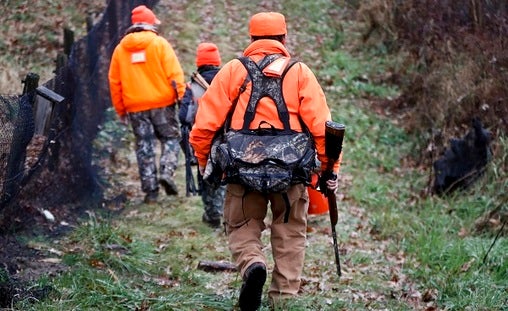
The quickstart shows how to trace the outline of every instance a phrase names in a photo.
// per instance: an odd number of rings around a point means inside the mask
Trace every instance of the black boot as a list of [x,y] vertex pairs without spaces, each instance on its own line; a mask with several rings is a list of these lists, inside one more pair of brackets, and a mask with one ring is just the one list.
[[146,196],[145,194],[144,203],[147,204],[153,204],[157,203],[158,194],[158,190],[154,190],[147,192]]
[[240,291],[239,304],[241,311],[255,311],[260,307],[261,303],[262,293],[267,274],[266,270],[266,266],[262,263],[256,262],[258,263],[254,263],[248,267],[243,277],[243,283]]
[[159,179],[159,181],[160,185],[165,189],[166,194],[171,196],[174,195],[174,196],[178,195],[178,190],[177,186],[173,180],[169,178],[163,178]]
[[211,218],[204,213],[202,216],[202,221],[211,227],[215,229],[222,227],[221,226],[221,221],[220,217],[218,218]]

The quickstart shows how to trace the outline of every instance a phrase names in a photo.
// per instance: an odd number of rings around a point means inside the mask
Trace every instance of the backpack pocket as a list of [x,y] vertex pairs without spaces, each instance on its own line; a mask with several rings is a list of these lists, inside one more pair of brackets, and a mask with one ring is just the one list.
[[292,184],[301,183],[308,183],[310,176],[310,172],[315,166],[315,150],[312,140],[307,134],[298,132],[278,130],[264,131],[238,131],[230,130],[224,137],[225,141],[217,147],[217,160],[226,174],[226,182],[243,184],[246,188],[265,193],[285,192]]

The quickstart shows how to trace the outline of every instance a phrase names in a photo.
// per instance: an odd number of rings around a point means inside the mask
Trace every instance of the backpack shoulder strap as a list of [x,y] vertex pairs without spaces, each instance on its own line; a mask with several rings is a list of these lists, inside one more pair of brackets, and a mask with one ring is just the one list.
[[196,83],[201,86],[204,90],[208,89],[209,85],[208,83],[199,72],[193,72],[191,76],[192,77],[192,81]]
[[236,108],[236,106],[240,96],[246,89],[247,84],[250,82],[250,78],[248,74],[240,86],[238,95],[233,99],[231,108],[230,109],[226,117],[225,123],[224,123],[223,128],[224,134],[229,129],[231,122],[232,116]]
[[198,99],[201,98],[204,93],[205,93],[206,89],[202,87],[202,85],[193,80],[189,83],[189,87],[192,93],[192,95],[193,99],[196,103]]
[[272,54],[263,58],[257,63],[246,57],[240,57],[239,59],[245,67],[252,82],[252,89],[250,98],[245,112],[242,130],[246,131],[249,130],[250,124],[254,118],[257,106],[260,100],[265,97],[271,98],[277,107],[278,115],[286,131],[290,131],[289,120],[289,115],[285,101],[282,92],[282,82],[287,72],[297,61],[291,59],[287,62],[283,62],[286,66],[280,75],[266,75],[263,71],[265,68],[282,57],[280,54]]

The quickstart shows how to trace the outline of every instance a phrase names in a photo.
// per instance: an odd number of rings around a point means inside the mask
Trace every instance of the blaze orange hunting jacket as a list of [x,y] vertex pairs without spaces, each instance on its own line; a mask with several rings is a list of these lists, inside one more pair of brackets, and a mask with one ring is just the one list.
[[152,31],[142,31],[127,34],[115,49],[113,53],[108,75],[111,95],[113,105],[118,115],[122,116],[130,112],[138,112],[163,107],[174,104],[177,99],[177,94],[171,82],[175,80],[179,98],[182,98],[185,91],[184,73],[171,44],[165,39]]
[[[238,96],[240,87],[248,74],[246,69],[239,60],[235,59],[226,64],[218,73],[201,99],[198,108],[195,123],[190,134],[190,142],[194,149],[199,165],[205,167],[215,132],[219,130],[223,124],[234,99]],[[283,81],[282,93],[286,103],[290,117],[290,127],[295,130],[302,131],[298,117],[301,117],[313,136],[319,159],[324,170],[328,161],[325,155],[325,122],[331,119],[331,115],[324,93],[312,71],[304,63],[297,63],[289,69]],[[253,42],[244,50],[244,56],[248,56],[254,61],[258,61],[268,54],[280,54],[285,57],[291,57],[282,43],[275,40],[262,39]],[[265,120],[277,128],[283,128],[282,122],[280,122],[274,102],[268,98],[262,98],[258,104],[255,117],[250,126],[251,130],[257,128],[261,121]],[[242,128],[246,107],[250,98],[252,83],[248,82],[245,92],[241,93],[231,120],[231,128],[236,129]],[[333,168],[337,173],[339,166],[338,162]]]

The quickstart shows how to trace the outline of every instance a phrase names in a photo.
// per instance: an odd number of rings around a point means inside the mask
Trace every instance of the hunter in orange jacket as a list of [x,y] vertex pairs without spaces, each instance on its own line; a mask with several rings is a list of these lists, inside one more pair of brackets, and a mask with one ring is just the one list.
[[[138,112],[163,107],[174,104],[178,98],[182,98],[185,91],[185,83],[183,70],[171,45],[168,41],[153,31],[138,31],[126,35],[114,51],[111,61],[109,72],[110,90],[113,105],[120,118],[129,112]],[[176,83],[178,95],[175,91],[172,83]]]
[[[263,288],[267,275],[267,259],[261,233],[267,228],[265,221],[269,207],[271,211],[270,237],[272,256],[274,263],[271,283],[267,293],[274,306],[281,300],[296,296],[299,292],[304,261],[309,197],[304,183],[292,184],[285,193],[263,193],[245,188],[241,183],[227,183],[223,217],[230,251],[243,280],[239,296],[239,305],[241,310],[257,310],[261,305]],[[245,112],[252,90],[252,81],[246,79],[248,72],[237,58],[226,64],[217,74],[208,89],[200,100],[194,125],[190,134],[190,140],[199,163],[199,168],[202,173],[207,163],[212,141],[217,131],[222,127],[235,99],[239,97],[231,121],[231,128],[238,130],[243,127]],[[325,154],[325,122],[331,119],[331,114],[326,102],[325,95],[312,71],[304,63],[298,62],[290,67],[283,78],[282,89],[283,98],[288,110],[290,127],[297,131],[302,131],[301,119],[312,135],[323,170],[327,165],[327,158]],[[256,62],[269,55],[277,54],[281,56],[263,68],[263,73],[268,76],[281,76],[289,62],[290,55],[284,45],[287,31],[284,16],[276,12],[262,12],[252,16],[249,23],[250,45],[243,51],[245,56]],[[256,112],[250,128],[255,129],[261,126],[263,120],[278,129],[283,129],[274,101],[268,97],[263,97],[257,103]],[[336,175],[326,180],[326,185],[331,192],[337,189]],[[245,80],[247,82],[245,90],[240,92]],[[256,85],[257,89],[265,86]],[[338,164],[334,168],[337,173]]]
[[[108,74],[112,104],[123,123],[129,122],[136,139],[136,155],[138,163],[142,191],[146,193],[144,201],[148,203],[156,203],[159,191],[159,184],[164,187],[167,195],[178,195],[178,190],[174,177],[178,162],[180,135],[176,101],[184,96],[185,88],[184,74],[174,50],[169,42],[158,34],[156,27],[160,22],[151,9],[142,4],[132,9],[131,16],[132,25],[127,30],[123,38],[113,52]],[[160,143],[161,148],[159,168],[157,168],[156,154],[154,150],[156,138]]]

